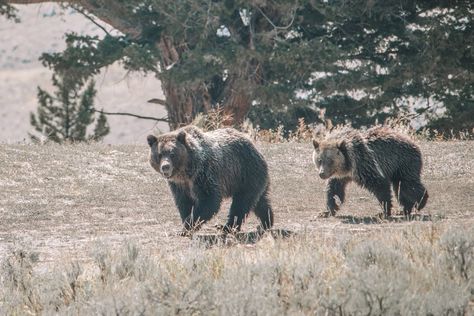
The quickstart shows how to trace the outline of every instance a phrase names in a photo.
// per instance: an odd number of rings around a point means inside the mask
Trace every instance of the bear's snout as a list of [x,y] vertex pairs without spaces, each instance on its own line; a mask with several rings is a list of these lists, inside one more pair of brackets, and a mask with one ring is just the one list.
[[323,170],[322,169],[319,171],[319,175],[321,179],[325,179],[324,180],[329,178],[331,176]]
[[162,161],[161,165],[160,166],[160,172],[167,178],[171,177],[173,169],[171,163],[168,161]]

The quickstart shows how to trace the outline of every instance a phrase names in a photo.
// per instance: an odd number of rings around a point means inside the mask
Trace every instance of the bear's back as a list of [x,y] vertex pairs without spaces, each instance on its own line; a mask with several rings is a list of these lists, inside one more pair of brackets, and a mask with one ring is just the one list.
[[375,127],[370,129],[369,129],[364,133],[363,137],[366,141],[369,147],[374,150],[383,151],[387,151],[387,153],[391,153],[393,151],[398,152],[415,151],[419,152],[419,147],[407,136],[388,128],[384,127]]
[[379,164],[386,173],[391,174],[397,170],[402,166],[415,164],[422,165],[420,148],[407,136],[385,127],[375,127],[366,131],[364,137],[368,147],[371,150]]
[[256,181],[268,182],[268,172],[266,163],[263,157],[258,151],[252,141],[244,134],[234,129],[228,128],[211,131],[204,134],[208,150],[212,151],[212,157],[215,162],[216,172],[219,178],[219,181],[223,186],[224,195],[229,196],[236,192],[246,188],[248,186],[254,186]]
[[220,129],[205,133],[208,142],[211,147],[226,158],[231,158],[232,155],[238,155],[234,158],[242,158],[245,160],[254,158],[263,159],[257,150],[255,146],[251,140],[244,134],[234,129],[228,128]]

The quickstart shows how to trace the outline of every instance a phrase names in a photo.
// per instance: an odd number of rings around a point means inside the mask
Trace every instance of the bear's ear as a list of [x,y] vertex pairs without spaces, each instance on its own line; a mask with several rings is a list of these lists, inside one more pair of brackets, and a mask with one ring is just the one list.
[[312,140],[314,149],[318,150],[319,146],[319,144],[317,140],[315,139]]
[[346,149],[346,144],[345,140],[340,140],[337,144],[337,148],[342,152],[346,152],[347,148]]
[[154,143],[158,142],[157,141],[157,138],[153,135],[148,135],[147,137],[147,141],[150,147],[152,147]]
[[181,142],[182,144],[186,144],[186,132],[184,131],[180,131],[177,136],[177,141]]

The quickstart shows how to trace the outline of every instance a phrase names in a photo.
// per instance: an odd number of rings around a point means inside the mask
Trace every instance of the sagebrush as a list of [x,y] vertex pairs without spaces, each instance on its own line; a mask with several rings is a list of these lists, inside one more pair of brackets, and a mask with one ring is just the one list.
[[440,224],[415,224],[399,232],[379,233],[368,236],[343,235],[335,239],[326,236],[306,233],[284,239],[265,236],[253,247],[220,245],[207,249],[197,240],[180,255],[161,253],[151,255],[132,242],[126,243],[116,251],[109,251],[105,243],[91,253],[92,262],[66,262],[44,271],[34,271],[34,255],[18,250],[11,253],[5,261],[2,270],[1,314],[114,314],[151,315],[155,314],[234,315],[272,315],[295,314],[340,315],[466,315],[474,312],[474,230],[470,227],[446,227]]

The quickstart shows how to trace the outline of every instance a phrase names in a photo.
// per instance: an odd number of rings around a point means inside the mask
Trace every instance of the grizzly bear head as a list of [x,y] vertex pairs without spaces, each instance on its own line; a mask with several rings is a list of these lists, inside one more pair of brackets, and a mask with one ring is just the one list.
[[185,131],[181,131],[178,133],[169,133],[158,136],[150,135],[147,136],[147,141],[150,147],[150,163],[153,168],[167,179],[172,180],[184,175],[188,160],[188,154],[186,140],[187,135]]
[[350,171],[350,163],[348,159],[346,144],[344,140],[335,140],[318,142],[317,140],[313,139],[313,145],[314,149],[313,154],[313,161],[318,169],[319,171],[319,176],[323,179],[327,179],[331,177],[337,177],[339,178],[346,177]]

